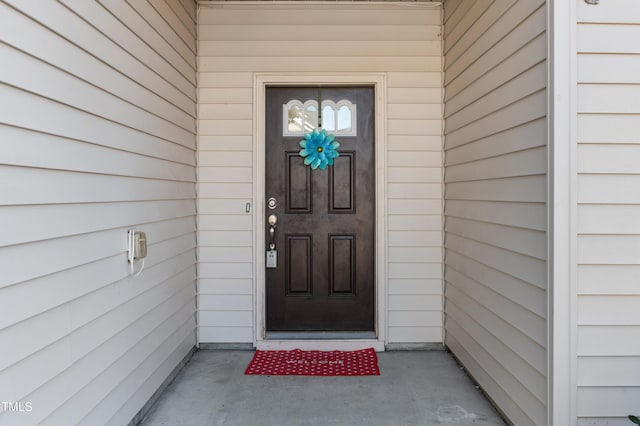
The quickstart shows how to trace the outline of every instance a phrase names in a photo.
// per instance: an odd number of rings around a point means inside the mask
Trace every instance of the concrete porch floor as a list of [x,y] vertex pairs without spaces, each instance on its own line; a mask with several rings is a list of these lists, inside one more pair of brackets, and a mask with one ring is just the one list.
[[226,425],[389,425],[505,425],[504,421],[461,369],[447,351],[402,351],[378,353],[381,376],[349,377],[252,376],[245,376],[244,371],[253,356],[253,351],[224,351],[202,350],[195,353],[190,361],[163,393],[140,424],[146,426],[169,425],[173,426]]

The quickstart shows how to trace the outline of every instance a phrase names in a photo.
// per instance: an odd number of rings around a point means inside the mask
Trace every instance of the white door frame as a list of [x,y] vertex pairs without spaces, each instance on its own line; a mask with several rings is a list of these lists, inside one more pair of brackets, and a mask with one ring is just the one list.
[[[313,74],[303,73],[254,73],[254,80],[254,177],[253,200],[255,208],[254,223],[254,346],[259,349],[283,349],[350,350],[373,347],[378,351],[384,351],[387,333],[387,253],[386,236],[387,232],[386,177],[387,153],[386,130],[386,73],[362,73],[358,74],[332,73]],[[266,309],[265,300],[265,254],[266,250],[265,233],[265,152],[265,90],[267,86],[307,86],[316,84],[331,85],[369,85],[375,88],[375,180],[376,192],[375,295],[375,339],[341,340],[265,340]]]

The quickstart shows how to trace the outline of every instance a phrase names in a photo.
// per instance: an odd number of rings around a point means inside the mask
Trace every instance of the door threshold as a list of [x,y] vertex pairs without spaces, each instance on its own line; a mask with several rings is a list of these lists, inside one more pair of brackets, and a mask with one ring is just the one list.
[[377,352],[385,352],[385,342],[374,338],[366,338],[356,339],[352,338],[346,339],[329,338],[321,339],[295,339],[291,337],[287,339],[276,339],[270,336],[269,340],[257,340],[255,345],[257,350],[292,350],[296,349],[303,350],[309,350],[332,351],[336,350],[345,351],[351,351],[372,348]]
[[372,331],[368,332],[357,331],[353,332],[345,331],[333,331],[329,332],[321,331],[279,331],[275,332],[267,332],[265,336],[265,340],[339,340],[362,339],[367,339],[371,340],[376,338],[375,332]]

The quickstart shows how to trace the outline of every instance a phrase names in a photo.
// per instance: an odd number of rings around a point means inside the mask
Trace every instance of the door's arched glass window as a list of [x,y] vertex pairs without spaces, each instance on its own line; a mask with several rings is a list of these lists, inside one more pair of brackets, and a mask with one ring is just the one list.
[[337,129],[338,132],[351,132],[353,123],[352,122],[352,112],[350,108],[346,105],[341,105],[337,112],[337,120],[338,124]]
[[332,107],[328,105],[324,105],[322,111],[322,128],[329,132],[335,132],[336,128],[335,121],[335,111]]
[[318,113],[317,102],[316,105],[313,104],[305,106],[304,129],[304,133],[310,132],[314,129],[318,127]]
[[298,133],[303,131],[302,123],[302,111],[299,105],[292,105],[285,111],[287,118],[286,129],[288,133]]
[[331,132],[337,136],[357,136],[357,124],[356,117],[357,105],[343,99],[338,102],[334,102],[330,100],[326,100],[322,102],[323,108],[322,120],[324,129]]
[[[304,102],[300,100],[294,99],[283,105],[283,136],[301,136],[318,128],[318,104],[316,100],[308,100]],[[337,136],[357,136],[357,105],[343,99],[338,102],[327,100],[322,101],[322,128]]]

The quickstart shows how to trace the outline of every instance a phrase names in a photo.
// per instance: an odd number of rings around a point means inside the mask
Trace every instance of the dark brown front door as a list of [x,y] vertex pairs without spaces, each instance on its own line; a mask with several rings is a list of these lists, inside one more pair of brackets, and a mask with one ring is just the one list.
[[[374,251],[375,231],[374,98],[374,89],[370,87],[293,88],[269,87],[266,92],[266,200],[273,199],[266,207],[265,223],[270,215],[276,215],[275,238],[276,263],[266,264],[266,293],[267,331],[374,331]],[[355,136],[343,136],[336,133],[340,154],[333,165],[323,170],[305,165],[303,158],[299,156],[301,136],[283,136],[283,106],[292,100],[307,101],[319,99],[337,103],[344,100],[356,105],[355,122],[357,131]],[[270,239],[268,223],[266,231],[267,251]]]

